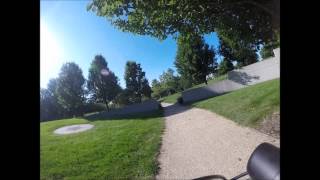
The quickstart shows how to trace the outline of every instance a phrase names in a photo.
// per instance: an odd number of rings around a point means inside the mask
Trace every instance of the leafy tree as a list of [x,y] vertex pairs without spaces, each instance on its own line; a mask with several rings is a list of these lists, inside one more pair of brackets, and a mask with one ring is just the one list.
[[220,43],[219,48],[219,52],[227,61],[231,62],[236,61],[240,67],[248,65],[254,63],[258,61],[258,58],[257,53],[258,47],[251,43],[240,40],[239,41],[238,43],[234,44],[233,48],[227,43],[228,41],[229,40],[224,37],[219,35],[219,39]]
[[41,89],[40,92],[40,120],[42,121],[55,119],[56,116],[57,118],[57,114],[55,114],[53,110],[54,110],[54,102],[50,92],[46,89]]
[[266,46],[265,46],[261,49],[260,54],[260,55],[262,59],[266,59],[266,58],[274,56],[273,50],[274,49],[269,46],[270,47]]
[[85,99],[84,98],[84,86],[85,80],[83,76],[82,71],[78,65],[72,62],[63,65],[59,74],[56,91],[58,99],[58,102],[63,108],[68,115],[81,115],[82,113],[82,107]]
[[[263,42],[269,42],[274,40],[276,35],[280,30],[280,1],[276,0],[218,0],[214,1],[210,0],[195,0],[183,1],[179,0],[161,1],[151,1],[129,0],[125,1],[113,0],[92,0],[87,9],[93,11],[99,16],[105,17],[115,26],[121,30],[143,35],[150,35],[164,40],[168,35],[187,34],[194,32],[197,34],[205,34],[217,31],[228,31],[228,37],[233,43],[237,43],[238,37],[243,40],[257,45]],[[230,44],[233,49],[234,47]]]
[[219,41],[219,49],[218,47],[219,54],[223,56],[225,60],[230,62],[235,61],[237,61],[237,59],[235,55],[235,51],[229,46],[220,38]]
[[152,84],[152,92],[153,90],[152,96],[157,99],[177,92],[181,90],[181,87],[179,83],[179,77],[174,75],[174,70],[170,68],[168,68],[168,70],[162,73],[159,77],[160,82],[156,79],[153,80],[151,84]]
[[267,43],[263,44],[263,46],[260,52],[260,55],[262,58],[263,59],[273,56],[274,56],[274,54],[273,50],[279,47],[280,45],[280,39],[276,39],[278,40],[275,42]]
[[161,86],[160,82],[156,79],[153,79],[151,84],[152,88],[157,88]]
[[151,84],[152,90],[152,97],[157,99],[162,97],[161,94],[161,93],[163,90],[163,88],[160,83],[157,79],[153,79]]
[[206,44],[201,36],[197,35],[181,35],[178,39],[178,48],[175,60],[175,65],[179,74],[180,74],[185,81],[188,78],[192,80],[193,84],[198,84],[204,82],[207,84],[206,76],[211,73],[216,69],[215,51]]
[[185,90],[191,87],[192,87],[192,78],[190,76],[186,75],[185,76],[181,76],[179,79],[179,83],[181,90]]
[[168,70],[161,75],[160,76],[160,82],[161,84],[163,89],[167,89],[165,90],[169,93],[167,94],[172,94],[176,92],[177,92],[178,88],[179,88],[178,79],[175,75],[174,77],[174,70],[170,68],[168,68]]
[[244,48],[240,50],[237,55],[238,59],[238,63],[240,67],[245,66],[258,62],[258,56],[256,50],[251,49],[247,48]]
[[95,101],[96,102],[103,102],[106,106],[107,110],[109,110],[109,108],[108,103],[113,100],[114,100],[117,95],[121,90],[121,88],[118,83],[118,79],[115,75],[108,67],[108,65],[105,59],[102,55],[96,55],[90,66],[89,71],[89,75],[87,85],[89,91],[92,97]]
[[126,89],[125,89],[121,91],[116,97],[114,101],[117,105],[121,107],[127,105],[131,104],[133,102],[130,102],[130,92]]
[[50,80],[47,86],[47,89],[41,89],[40,92],[40,114],[41,118],[40,119],[44,121],[46,120],[50,120],[57,119],[64,117],[65,115],[64,109],[62,107],[58,102],[58,97],[56,92],[57,84],[57,79],[50,79]]
[[145,76],[145,72],[142,69],[140,65],[133,61],[127,61],[125,68],[125,75],[126,89],[130,95],[129,101],[137,103],[136,102],[140,103],[142,100],[143,96],[150,98],[151,96],[151,89]]
[[213,47],[210,47],[209,49],[209,45],[205,44],[204,47],[203,51],[203,55],[200,66],[200,72],[202,72],[201,76],[200,74],[201,79],[204,79],[205,83],[206,85],[207,83],[206,75],[213,74],[217,72],[218,65],[215,55],[216,57],[216,53]]
[[227,72],[233,70],[234,68],[233,63],[229,60],[225,58],[221,61],[221,62],[219,66],[219,70],[218,71],[220,75],[226,74]]

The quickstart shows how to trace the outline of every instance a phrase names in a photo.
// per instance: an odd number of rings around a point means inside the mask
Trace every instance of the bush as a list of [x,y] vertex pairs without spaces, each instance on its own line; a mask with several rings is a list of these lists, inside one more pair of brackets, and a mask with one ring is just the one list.
[[182,97],[178,97],[177,100],[177,101],[179,104],[183,104],[183,98]]

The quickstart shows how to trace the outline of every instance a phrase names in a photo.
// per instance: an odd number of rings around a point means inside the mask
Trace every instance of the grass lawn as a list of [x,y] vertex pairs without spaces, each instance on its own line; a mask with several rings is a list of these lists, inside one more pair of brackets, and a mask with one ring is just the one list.
[[[216,78],[209,80],[208,81],[208,85],[210,85],[226,79],[227,79],[227,74],[223,75],[222,75]],[[196,88],[206,86],[206,84],[205,83],[201,83],[201,84],[196,85],[188,89],[187,90]]]
[[177,98],[181,96],[181,92],[179,92],[174,94],[173,94],[160,99],[158,100],[168,103],[172,103],[173,104],[177,102]]
[[242,125],[254,127],[259,124],[262,119],[273,112],[279,111],[280,99],[280,79],[275,79],[247,87],[224,95],[208,99],[194,103],[192,106],[207,109],[217,113],[230,119]]
[[[180,92],[173,94],[160,99],[158,100],[168,103],[175,103],[177,102],[177,98],[181,96],[181,92]],[[208,81],[208,85],[210,85],[223,80],[227,79],[227,74],[220,76],[214,79],[212,79]],[[186,90],[186,91],[192,89],[200,87],[206,86],[205,83],[201,83],[203,84],[199,84],[192,87]]]
[[[152,179],[155,175],[158,167],[156,159],[156,156],[160,147],[161,135],[164,124],[162,117],[162,112],[160,111],[148,115],[132,117],[129,119],[102,120],[89,121],[85,119],[68,119],[45,122],[41,123],[40,144],[41,142],[41,160],[40,164],[41,170],[41,179],[73,179],[77,180],[86,179],[108,179],[123,178]],[[64,135],[57,135],[53,134],[54,130],[62,126],[83,123],[89,123],[95,126],[93,129],[76,134]]]

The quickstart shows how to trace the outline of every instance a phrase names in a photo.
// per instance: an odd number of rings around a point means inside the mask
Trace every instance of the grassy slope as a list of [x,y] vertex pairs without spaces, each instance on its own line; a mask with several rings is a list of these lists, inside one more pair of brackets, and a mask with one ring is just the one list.
[[267,115],[275,111],[279,111],[280,97],[280,88],[279,79],[275,79],[244,88],[224,95],[208,99],[194,103],[193,106],[210,110],[226,117],[237,122],[242,125],[251,126],[253,127],[259,124],[260,120]]
[[[180,92],[173,94],[165,97],[159,100],[161,101],[169,103],[175,103],[177,102],[177,98],[181,96],[181,92]],[[208,81],[208,85],[210,85],[223,80],[227,79],[227,75],[223,75],[221,76],[220,76],[214,79]],[[205,83],[201,83],[203,84],[199,84],[192,87],[186,90],[186,91],[192,89],[200,87],[206,86]]]
[[167,103],[173,103],[173,104],[177,102],[177,98],[181,96],[181,92],[180,92],[173,94],[165,97],[159,100]]
[[[130,119],[105,120],[89,121],[82,119],[67,119],[41,123],[41,179],[112,179],[121,177],[126,178],[130,177],[151,178],[155,175],[157,168],[156,155],[160,146],[161,134],[164,124],[162,118],[162,112],[157,112],[151,116],[145,117],[134,117]],[[57,135],[53,134],[54,130],[62,126],[83,123],[90,123],[96,127],[88,131],[76,134],[64,135]]]
[[[223,80],[227,79],[227,74],[223,75],[222,75],[216,78],[212,79],[208,81],[208,85],[210,85]],[[187,90],[196,88],[206,86],[206,84],[204,83],[200,84],[199,84],[192,87],[188,89]]]

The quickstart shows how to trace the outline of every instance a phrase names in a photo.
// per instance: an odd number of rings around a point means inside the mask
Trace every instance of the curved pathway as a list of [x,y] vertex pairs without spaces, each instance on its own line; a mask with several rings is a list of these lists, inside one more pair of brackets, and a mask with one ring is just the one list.
[[190,179],[215,174],[223,175],[229,179],[245,171],[246,171],[246,164],[252,151],[262,142],[269,142],[279,147],[279,140],[251,128],[239,126],[234,122],[212,112],[202,109],[164,103],[161,104],[164,108],[165,120],[165,130],[163,135],[162,144],[158,160],[160,164],[159,174],[155,177],[158,179]]

